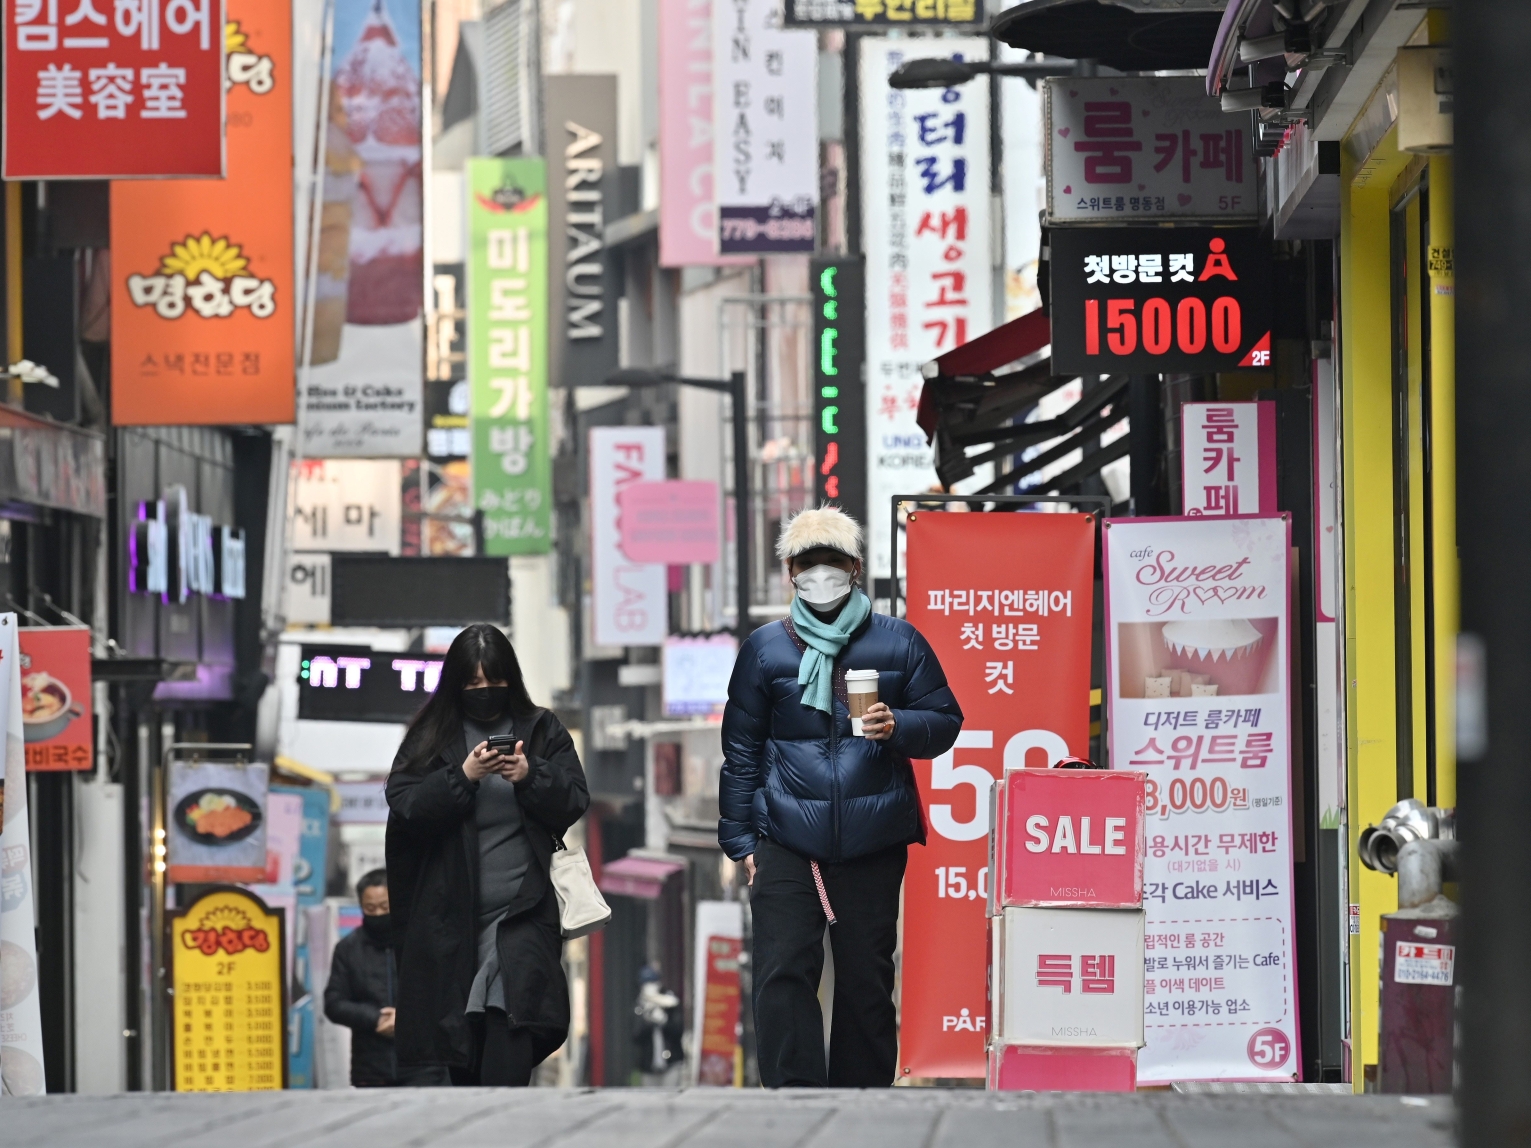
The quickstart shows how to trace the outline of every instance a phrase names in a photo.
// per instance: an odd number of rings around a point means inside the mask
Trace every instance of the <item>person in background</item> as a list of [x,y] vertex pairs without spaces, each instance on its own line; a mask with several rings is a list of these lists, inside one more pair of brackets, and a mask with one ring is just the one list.
[[[889,1087],[896,1072],[897,1016],[892,997],[900,895],[909,844],[926,840],[911,758],[932,759],[954,746],[963,718],[934,650],[912,624],[873,612],[867,595],[856,585],[862,575],[860,526],[840,509],[828,506],[802,511],[784,525],[777,547],[796,591],[788,618],[755,630],[739,650],[721,728],[725,760],[719,782],[719,842],[729,858],[743,863],[751,887],[753,1003],[761,1083],[768,1087]],[[864,711],[864,737],[853,734],[847,702],[845,671],[877,670],[878,702]],[[826,921],[834,959],[835,983],[828,1059],[818,992],[823,968]]]
[[386,871],[378,868],[365,874],[357,884],[357,895],[363,914],[362,927],[340,940],[336,946],[325,991],[325,1015],[331,1022],[351,1028],[351,1081],[354,1088],[449,1085],[447,1070],[437,1067],[399,1069],[394,1038],[397,980],[390,933],[391,916]]
[[667,1079],[667,1074],[677,1077],[684,1063],[683,1042],[684,1026],[679,996],[664,986],[660,972],[653,964],[645,964],[639,974],[639,991],[634,1013],[640,1019],[633,1036],[638,1054],[638,1064],[646,1085],[655,1086],[680,1083],[679,1079]]

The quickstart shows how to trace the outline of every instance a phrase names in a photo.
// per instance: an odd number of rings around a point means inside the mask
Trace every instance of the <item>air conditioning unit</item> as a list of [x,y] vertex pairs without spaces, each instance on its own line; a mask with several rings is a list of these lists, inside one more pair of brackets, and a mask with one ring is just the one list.
[[1404,152],[1433,154],[1450,152],[1453,141],[1453,78],[1450,48],[1442,46],[1401,47],[1397,56],[1397,70],[1399,101],[1397,120],[1398,148]]

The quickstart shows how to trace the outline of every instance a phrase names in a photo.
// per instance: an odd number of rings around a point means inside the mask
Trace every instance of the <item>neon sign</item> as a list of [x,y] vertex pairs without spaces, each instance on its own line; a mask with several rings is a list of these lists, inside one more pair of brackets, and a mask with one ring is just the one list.
[[864,351],[864,269],[860,260],[814,260],[812,267],[815,345],[819,351],[815,365],[815,491],[818,501],[836,503],[864,523],[866,514],[866,473]]

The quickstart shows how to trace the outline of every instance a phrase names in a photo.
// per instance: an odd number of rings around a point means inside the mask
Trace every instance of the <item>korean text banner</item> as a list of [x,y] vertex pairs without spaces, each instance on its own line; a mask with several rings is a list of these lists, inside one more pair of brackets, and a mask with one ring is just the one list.
[[310,457],[418,457],[423,440],[423,217],[420,5],[404,0],[335,0],[328,121],[323,131],[323,200],[319,207],[317,270],[313,301],[311,367],[304,385],[304,454]]
[[1210,402],[1184,403],[1181,409],[1182,475],[1183,503],[1187,517],[1272,513],[1276,508],[1276,404],[1271,401],[1251,402]]
[[981,82],[943,90],[894,90],[887,77],[908,59],[933,57],[988,58],[988,42],[977,38],[890,41],[878,36],[861,40],[860,76],[863,249],[865,255],[869,569],[874,578],[890,575],[888,507],[892,496],[927,491],[937,486],[931,450],[916,418],[923,382],[921,365],[986,332],[993,320],[989,182],[989,87]]
[[187,176],[217,177],[224,174],[224,10],[221,0],[122,0],[98,6],[90,0],[13,0],[4,7],[4,179],[120,179]]
[[474,158],[467,163],[468,289],[468,349],[473,507],[483,513],[484,548],[488,556],[547,553],[551,545],[551,479],[548,434],[548,369],[549,347],[546,163],[538,158]]
[[[927,847],[911,850],[904,886],[900,1077],[981,1077],[986,1073],[986,913],[990,786],[1007,765],[1043,768],[1064,757],[1088,753],[1090,672],[1095,519],[1076,514],[951,513],[918,511],[908,517],[907,618],[933,646],[965,718],[954,749],[931,762],[914,762],[928,828]],[[980,573],[975,573],[974,554],[984,555]]]
[[88,770],[94,766],[91,672],[91,631],[85,626],[23,628],[19,633],[22,681],[23,733],[26,750],[26,768],[30,771]]
[[862,28],[886,31],[916,27],[938,29],[980,23],[985,15],[980,0],[784,0],[784,23],[789,26]]
[[112,247],[112,419],[116,425],[188,425],[291,423],[295,411],[294,350],[296,316],[293,274],[291,0],[229,0],[227,31],[228,172],[225,180],[112,182],[110,196]]
[[1139,1061],[1139,1083],[1160,1084],[1185,1080],[1294,1080],[1300,1070],[1294,926],[1289,689],[1289,523],[1284,515],[1214,518],[1116,520],[1105,525],[1107,660],[1111,766],[1147,772],[1144,905],[1147,916],[1145,967],[1145,1040]]

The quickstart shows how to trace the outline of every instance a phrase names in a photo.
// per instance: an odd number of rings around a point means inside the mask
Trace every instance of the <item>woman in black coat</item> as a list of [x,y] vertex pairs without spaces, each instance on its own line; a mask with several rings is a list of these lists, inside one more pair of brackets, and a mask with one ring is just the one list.
[[[407,730],[388,781],[387,863],[399,972],[395,1039],[399,1065],[445,1065],[458,1084],[527,1085],[535,1066],[565,1042],[570,1018],[558,904],[548,875],[552,853],[590,804],[585,777],[570,735],[554,715],[530,702],[512,645],[493,625],[473,625],[457,636],[446,655],[437,689]],[[514,747],[503,752],[488,745],[494,735],[513,737]]]

